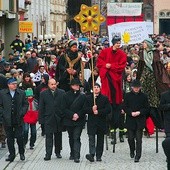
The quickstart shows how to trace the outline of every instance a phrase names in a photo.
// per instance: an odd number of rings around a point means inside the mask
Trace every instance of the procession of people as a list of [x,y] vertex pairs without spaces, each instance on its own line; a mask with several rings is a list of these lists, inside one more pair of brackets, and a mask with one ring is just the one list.
[[[121,38],[118,34],[113,36],[109,47],[106,46],[107,37],[100,37],[95,34],[93,38],[96,40],[92,45],[92,50],[89,42],[78,42],[75,40],[69,40],[54,42],[45,43],[39,42],[28,48],[25,55],[20,53],[25,49],[24,42],[21,47],[17,47],[15,41],[19,41],[19,35],[16,35],[16,40],[11,43],[11,47],[14,52],[13,56],[18,50],[19,55],[9,59],[0,55],[0,62],[1,72],[0,77],[0,114],[0,139],[2,144],[1,148],[5,148],[7,143],[9,155],[6,161],[13,162],[16,156],[14,142],[16,137],[19,150],[20,158],[23,162],[25,159],[25,148],[28,144],[29,128],[31,129],[29,148],[33,150],[36,146],[36,125],[38,121],[41,126],[42,134],[45,138],[45,153],[44,160],[49,161],[53,153],[53,144],[56,157],[62,159],[62,132],[67,130],[70,149],[68,159],[72,160],[76,163],[80,163],[81,141],[81,132],[87,127],[87,137],[89,141],[89,153],[86,154],[86,159],[91,162],[98,161],[102,161],[104,145],[104,135],[112,137],[112,144],[116,144],[116,132],[119,128],[119,134],[120,142],[124,142],[125,133],[128,139],[130,157],[133,158],[135,163],[139,162],[142,155],[142,138],[144,133],[148,137],[153,136],[155,128],[159,128],[159,130],[165,130],[166,138],[163,144],[169,167],[170,163],[169,151],[166,154],[166,147],[169,148],[168,142],[169,138],[169,117],[167,116],[170,111],[168,92],[170,85],[170,76],[168,72],[168,57],[170,58],[170,50],[167,44],[168,36],[161,36],[165,39],[160,43],[159,35],[155,36],[151,36],[140,44],[125,46],[121,46]],[[163,56],[164,52],[168,55],[166,59]],[[41,45],[41,51],[36,47]],[[105,41],[100,41],[105,38]]]

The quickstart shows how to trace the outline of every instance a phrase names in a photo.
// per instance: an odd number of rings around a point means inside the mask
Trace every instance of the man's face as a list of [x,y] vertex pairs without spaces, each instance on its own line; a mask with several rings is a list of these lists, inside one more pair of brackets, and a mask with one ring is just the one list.
[[57,87],[57,84],[55,80],[54,79],[50,79],[52,80],[49,80],[48,85],[49,89],[55,91]]
[[43,73],[45,69],[44,67],[40,67],[39,70],[42,74]]
[[31,55],[32,57],[36,57],[36,53],[32,53]]
[[76,52],[78,50],[77,45],[72,45],[74,46],[71,46],[70,50],[71,48],[71,51]]
[[12,83],[8,84],[9,91],[10,90],[12,90],[13,91],[17,89],[17,83]]
[[120,48],[121,42],[120,41],[116,42],[113,46],[114,50],[116,50]]
[[74,84],[75,85],[71,85],[71,87],[74,91],[78,91],[80,89],[80,85]]
[[141,89],[141,87],[132,87],[132,89],[135,93],[139,93],[139,92]]
[[10,66],[6,66],[3,68],[7,71],[11,70],[10,69]]
[[94,94],[99,94],[100,92],[100,87],[98,86],[94,86],[93,90],[94,92]]

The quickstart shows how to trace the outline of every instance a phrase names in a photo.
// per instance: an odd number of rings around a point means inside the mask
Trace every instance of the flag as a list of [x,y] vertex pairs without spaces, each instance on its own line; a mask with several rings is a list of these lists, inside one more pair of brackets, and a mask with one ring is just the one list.
[[67,33],[68,39],[71,39],[75,40],[75,38],[68,27],[67,28]]

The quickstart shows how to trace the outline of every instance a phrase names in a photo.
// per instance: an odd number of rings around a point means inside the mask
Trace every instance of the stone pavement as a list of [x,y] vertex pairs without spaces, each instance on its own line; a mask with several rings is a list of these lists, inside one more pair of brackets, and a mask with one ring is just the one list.
[[0,160],[0,170],[6,169],[7,170],[65,170],[137,170],[166,170],[166,165],[165,156],[162,149],[161,143],[164,138],[163,133],[159,132],[159,153],[155,152],[155,137],[148,138],[144,137],[143,140],[143,153],[139,163],[134,163],[134,160],[130,158],[129,153],[128,144],[126,138],[124,143],[120,143],[118,139],[116,146],[116,151],[114,154],[112,151],[112,145],[110,144],[110,140],[108,137],[109,146],[108,150],[104,149],[104,154],[102,158],[103,162],[95,162],[91,163],[86,160],[85,156],[88,152],[88,138],[86,130],[83,130],[81,140],[82,143],[80,163],[75,163],[69,159],[69,154],[70,152],[68,142],[68,136],[66,132],[63,133],[63,142],[62,159],[57,159],[53,153],[51,161],[45,161],[43,160],[45,153],[45,149],[44,145],[45,139],[44,137],[40,136],[40,129],[37,129],[38,135],[35,148],[34,150],[30,150],[27,145],[25,156],[26,156],[26,161],[20,161],[18,154],[15,159],[12,163],[5,162],[5,158],[7,157],[7,154],[3,156]]

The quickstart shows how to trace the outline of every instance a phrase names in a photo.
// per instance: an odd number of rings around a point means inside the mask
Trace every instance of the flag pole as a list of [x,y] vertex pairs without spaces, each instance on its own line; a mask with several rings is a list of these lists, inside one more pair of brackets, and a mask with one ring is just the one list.
[[91,54],[91,67],[92,81],[92,85],[93,95],[93,99],[94,105],[96,105],[95,98],[94,89],[93,91],[94,85],[94,65],[92,51],[93,51],[92,46],[92,33],[93,32],[89,31],[90,32],[89,36],[90,40],[90,44]]

